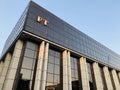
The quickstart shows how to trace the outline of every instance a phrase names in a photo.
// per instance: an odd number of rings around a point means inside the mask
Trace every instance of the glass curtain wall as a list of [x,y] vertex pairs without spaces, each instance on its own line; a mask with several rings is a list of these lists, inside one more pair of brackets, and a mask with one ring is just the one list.
[[102,81],[102,83],[104,90],[106,90],[105,77],[104,79],[103,71],[103,67],[99,66],[100,68],[100,73]]
[[61,57],[61,53],[55,50],[49,49],[48,60],[47,75],[46,86],[46,90],[61,90],[60,87],[60,65]]
[[71,81],[72,85],[72,90],[79,90],[79,84],[78,71],[78,59],[74,57],[71,56],[71,73],[72,83]]
[[17,90],[31,90],[31,88],[33,81],[33,75],[35,66],[35,62],[37,57],[38,45],[35,44],[31,42],[26,42],[26,45],[24,54],[21,68],[19,78],[18,87],[17,85]]
[[91,64],[89,63],[87,63],[88,72],[89,76],[89,82],[90,90],[94,90],[93,78],[92,77]]

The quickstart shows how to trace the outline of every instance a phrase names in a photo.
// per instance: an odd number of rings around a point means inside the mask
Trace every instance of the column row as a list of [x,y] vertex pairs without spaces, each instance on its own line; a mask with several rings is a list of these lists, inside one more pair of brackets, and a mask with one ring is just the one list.
[[34,90],[45,90],[46,80],[47,67],[48,57],[49,43],[46,43],[46,46],[44,41],[43,41],[40,46],[39,48],[38,59],[36,73],[35,83]]
[[[20,64],[22,57],[21,55],[23,54],[23,43],[24,45],[23,41],[19,40],[16,43],[12,56],[11,53],[7,53],[4,62],[0,60],[0,90],[11,90],[15,88],[16,87],[17,79],[19,72]],[[108,67],[104,66],[101,68],[97,62],[92,62],[91,65],[93,78],[94,84],[94,89],[97,90],[119,90],[120,88],[120,71],[118,74],[115,69],[109,70]],[[38,52],[36,68],[35,77],[34,83],[32,83],[34,87],[34,90],[45,90],[46,84],[47,70],[48,64],[47,66],[48,61],[49,43],[42,41],[43,42],[39,45],[39,49]],[[72,79],[71,70],[71,55],[70,51],[66,50],[65,49],[62,53],[62,79],[63,79],[61,83],[62,83],[63,90],[72,90],[72,82],[71,77]],[[85,57],[82,57],[78,58],[78,70],[79,74],[78,75],[80,84],[79,84],[82,90],[90,90],[90,83],[88,69],[87,65],[87,61]],[[102,78],[101,74],[100,67],[103,73],[103,77]],[[104,86],[104,84],[102,80],[104,80],[105,84]]]

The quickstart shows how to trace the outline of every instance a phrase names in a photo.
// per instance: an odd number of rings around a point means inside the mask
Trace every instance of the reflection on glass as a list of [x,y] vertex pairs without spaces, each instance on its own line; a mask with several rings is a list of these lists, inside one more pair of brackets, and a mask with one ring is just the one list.
[[26,80],[30,80],[31,78],[31,70],[23,69],[21,69],[22,79]]
[[19,79],[18,83],[17,90],[20,90],[18,88],[22,87],[21,88],[21,90],[30,90],[33,80],[34,67],[36,58],[37,56],[37,52],[38,46],[35,44],[31,42],[27,42],[26,44],[25,51],[23,58],[22,64],[20,72]]
[[91,64],[89,63],[87,63],[88,72],[89,76],[89,80],[90,90],[94,90],[93,78],[92,77]]
[[54,69],[54,65],[50,63],[48,65],[48,71],[49,73],[53,73]]
[[53,83],[53,74],[48,73],[47,76],[47,82],[48,82],[51,83],[49,82]]
[[59,58],[55,58],[55,64],[59,64],[58,65],[60,64]]
[[23,61],[22,67],[28,69],[32,69],[33,60],[34,59],[25,57],[24,56]]
[[34,51],[30,49],[27,48],[25,51],[25,56],[27,57],[34,58]]
[[72,85],[72,90],[79,90],[79,85],[78,72],[78,63],[77,58],[71,56],[71,71]]
[[100,73],[102,81],[102,83],[104,90],[106,89],[104,76],[103,75],[103,67],[100,67]]
[[60,58],[61,60],[60,56],[61,58],[60,54],[61,56],[60,52],[50,49],[49,51],[48,60],[47,76],[46,85],[46,90],[60,90]]

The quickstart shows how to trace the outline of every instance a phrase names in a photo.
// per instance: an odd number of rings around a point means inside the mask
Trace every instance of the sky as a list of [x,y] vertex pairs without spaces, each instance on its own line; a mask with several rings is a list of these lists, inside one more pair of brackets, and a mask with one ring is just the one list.
[[[32,0],[37,3],[41,6],[54,14],[65,21],[73,26],[91,37],[97,41],[101,43],[115,52],[119,54],[120,54],[120,0]],[[0,3],[0,55],[1,53],[3,48],[6,40],[14,27],[25,8],[28,4],[30,0],[1,0]]]

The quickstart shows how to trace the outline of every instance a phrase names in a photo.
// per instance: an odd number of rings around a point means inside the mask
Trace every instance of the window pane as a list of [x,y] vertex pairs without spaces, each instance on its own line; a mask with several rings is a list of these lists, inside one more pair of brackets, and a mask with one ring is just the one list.
[[55,65],[54,69],[55,69],[54,73],[56,74],[60,74],[60,67],[57,65]]
[[48,71],[49,73],[53,73],[54,67],[54,65],[49,63],[48,66]]
[[33,59],[25,57],[24,57],[22,65],[22,68],[31,69],[32,69],[33,61]]
[[[23,89],[24,87],[24,83],[27,83],[27,87],[25,84],[25,87],[30,88],[28,89],[32,88],[33,81],[33,77],[34,73],[35,62],[37,58],[36,59],[38,49],[38,45],[34,43],[26,41],[28,42],[25,43],[27,43],[24,50],[25,50],[23,58],[20,72],[19,79],[18,83],[21,83],[23,84]],[[19,87],[20,86],[16,87],[19,88]],[[20,85],[22,84],[18,84]],[[26,90],[28,90],[27,88]]]
[[25,56],[32,58],[36,58],[34,56],[34,51],[29,49],[26,49],[25,52]]
[[53,56],[49,56],[49,58],[48,62],[53,63],[54,63],[54,57]]
[[60,62],[61,56],[60,58],[61,53],[57,51],[49,49],[51,50],[49,50],[48,59],[48,63],[47,76],[47,81],[45,82],[47,82],[46,86],[46,90],[54,90],[52,89],[56,90],[59,90],[60,86]]
[[30,49],[35,50],[36,49],[36,45],[30,42],[27,42],[27,43],[26,47]]
[[58,84],[59,82],[59,75],[54,75],[54,83]]
[[48,72],[47,77],[47,82],[53,82],[53,74],[49,74]]
[[55,64],[59,64],[58,65],[60,64],[60,59],[59,58],[55,58]]
[[78,66],[77,62],[77,58],[73,57],[71,57],[71,73],[72,83],[71,81],[72,85],[72,90],[79,90],[79,85],[78,72],[78,68],[77,64]]
[[30,80],[31,74],[31,70],[21,69],[21,71],[22,79],[26,80]]

